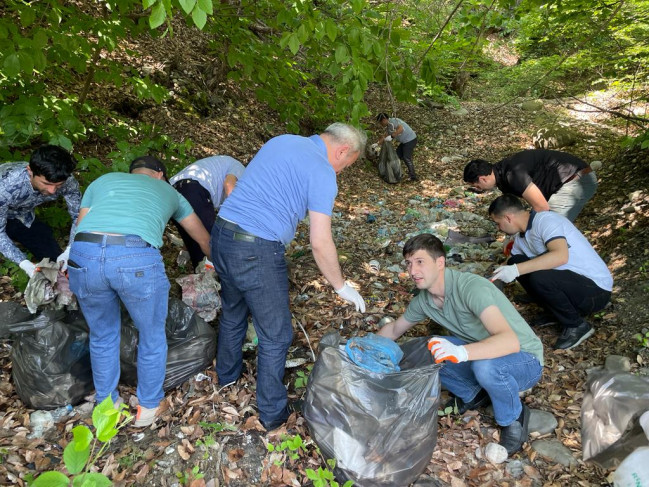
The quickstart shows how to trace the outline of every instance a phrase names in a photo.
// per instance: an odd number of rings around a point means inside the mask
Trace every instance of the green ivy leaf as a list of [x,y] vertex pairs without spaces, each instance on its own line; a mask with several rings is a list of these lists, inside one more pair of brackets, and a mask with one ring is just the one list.
[[109,396],[101,403],[95,407],[92,414],[93,424],[95,426],[96,430],[97,439],[102,442],[106,442],[116,435],[117,431],[116,426],[120,414],[114,407],[111,397]]
[[353,11],[357,14],[358,14],[362,11],[364,3],[365,3],[364,0],[351,0],[351,4]]
[[89,428],[84,425],[78,425],[72,429],[73,439],[76,443],[78,450],[85,449],[89,447],[93,439],[93,435]]
[[185,13],[189,15],[192,11],[194,7],[196,4],[196,0],[179,0],[179,2],[182,8],[185,12]]
[[8,37],[9,33],[9,32],[6,26],[1,22],[0,23],[0,39],[5,39]]
[[78,445],[74,439],[65,447],[63,454],[63,459],[67,469],[70,474],[77,474],[83,470],[90,456],[90,449],[87,445],[84,449]]
[[213,7],[212,0],[197,0],[198,7],[204,12],[209,15],[213,15]]
[[348,61],[349,57],[348,50],[346,46],[342,44],[340,44],[336,47],[335,54],[335,59],[338,64],[342,64]]
[[300,47],[300,42],[298,37],[294,32],[289,38],[288,43],[289,49],[293,55],[296,55]]
[[325,27],[326,33],[331,42],[335,41],[336,38],[338,33],[338,28],[334,21],[333,20],[328,18],[325,23]]
[[85,473],[74,478],[73,483],[73,487],[109,487],[113,485],[111,480],[103,474],[99,473]]
[[20,61],[21,70],[25,75],[30,76],[33,74],[34,66],[34,61],[30,54],[27,51],[23,50],[18,52],[18,56]]
[[363,97],[363,91],[361,88],[360,84],[356,83],[352,93],[352,98],[355,103],[357,103],[361,101]]
[[143,9],[145,9],[145,10],[149,8],[155,4],[157,0],[142,0]]
[[162,2],[155,4],[152,10],[149,19],[149,24],[151,29],[155,29],[164,23],[166,16],[166,11]]
[[53,471],[49,471],[42,474],[34,481],[31,484],[32,487],[68,487],[69,483],[69,478],[60,472]]
[[67,137],[61,134],[57,134],[49,139],[49,144],[56,145],[58,145],[64,148],[69,151],[71,151],[73,147],[72,141]]
[[15,77],[19,75],[21,66],[20,64],[20,60],[17,53],[15,52],[5,57],[3,65],[5,75],[8,77]]
[[48,41],[48,36],[45,30],[41,29],[36,31],[33,37],[33,42],[32,47],[36,49],[43,49],[47,45]]
[[36,14],[35,9],[30,6],[26,6],[26,7],[20,10],[20,20],[22,27],[26,27],[30,26],[34,22]]
[[192,11],[192,18],[196,27],[198,27],[201,31],[205,25],[207,20],[207,16],[205,12],[198,6]]

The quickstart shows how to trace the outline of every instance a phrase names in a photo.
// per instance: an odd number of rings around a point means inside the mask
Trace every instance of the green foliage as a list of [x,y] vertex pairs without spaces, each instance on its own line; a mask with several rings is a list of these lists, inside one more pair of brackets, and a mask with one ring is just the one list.
[[[111,481],[103,474],[89,471],[106,450],[111,440],[133,417],[126,411],[126,404],[121,404],[116,410],[109,396],[100,404],[95,407],[92,414],[92,421],[95,428],[96,437],[86,425],[75,426],[72,430],[73,438],[66,446],[63,453],[63,459],[67,470],[71,476],[70,478],[61,472],[54,471],[44,472],[29,484],[33,487],[68,487],[71,480],[73,487],[99,487],[112,485]],[[102,445],[97,449],[98,442]]]
[[29,278],[25,272],[16,264],[8,260],[3,260],[0,264],[0,275],[10,276],[11,280],[12,286],[19,291],[24,292],[29,281]]
[[198,465],[196,465],[190,470],[188,469],[182,472],[177,472],[176,475],[178,477],[180,485],[190,485],[194,480],[198,480],[204,477],[204,473],[200,473],[200,469]]
[[[327,459],[328,468],[319,467],[317,470],[309,469],[305,470],[308,479],[312,481],[314,487],[339,487],[339,483],[336,481],[332,470],[335,469],[336,461],[333,459]],[[354,485],[353,481],[349,480],[344,483],[342,487],[350,487]]]
[[301,452],[305,452],[305,445],[300,435],[291,436],[289,435],[282,435],[281,439],[281,443],[278,445],[274,445],[268,442],[267,448],[270,453],[275,451],[282,452],[286,452],[288,456],[291,460],[295,460],[299,458]]
[[634,338],[638,341],[641,346],[645,348],[649,348],[649,330],[644,329],[643,328],[642,333],[638,333],[634,335]]
[[213,433],[218,433],[224,431],[235,431],[237,430],[236,426],[228,424],[219,423],[215,423],[199,422],[199,424],[203,430],[207,430]]
[[313,365],[308,365],[307,367],[307,371],[297,371],[295,380],[294,385],[296,389],[304,388],[307,386],[308,380],[308,376],[311,371],[313,367]]

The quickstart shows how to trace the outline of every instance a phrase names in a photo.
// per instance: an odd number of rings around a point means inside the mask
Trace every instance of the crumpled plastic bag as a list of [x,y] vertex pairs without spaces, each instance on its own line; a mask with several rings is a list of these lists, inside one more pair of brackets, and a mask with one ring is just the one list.
[[92,378],[87,324],[80,311],[46,310],[36,315],[30,315],[27,310],[16,303],[4,302],[0,304],[0,337],[8,336],[13,339],[11,355],[12,365],[12,378],[17,394],[27,406],[36,409],[53,409],[70,404],[75,405],[81,402],[94,388]]
[[390,184],[398,183],[402,177],[401,164],[400,160],[392,143],[388,141],[384,141],[381,147],[381,151],[379,155],[378,169],[380,177]]
[[365,336],[351,338],[346,344],[345,349],[348,356],[355,364],[373,372],[383,373],[398,372],[400,369],[398,365],[403,356],[403,352],[399,346],[392,340],[388,338],[371,333]]
[[65,305],[72,309],[77,309],[76,303],[76,299],[70,290],[67,276],[59,270],[59,264],[56,262],[50,262],[50,258],[45,258],[35,266],[39,269],[30,279],[24,293],[25,300],[27,307],[31,313],[36,313],[39,306],[55,303],[51,306],[55,309],[62,309]]
[[356,365],[350,360],[343,346],[324,346],[310,375],[302,412],[315,442],[327,458],[336,459],[335,476],[341,482],[348,480],[364,487],[382,486],[389,487],[410,485],[423,472],[430,461],[437,439],[437,415],[440,385],[438,372],[441,365],[433,363],[426,337],[412,340],[402,345],[403,357],[400,364],[401,371],[387,374],[374,373]]
[[581,412],[582,430],[583,459],[597,464],[604,468],[614,468],[628,455],[640,446],[648,446],[649,442],[639,421],[642,414],[649,410],[649,377],[636,375],[627,372],[600,370],[590,374],[586,383],[587,392],[584,396]]
[[175,279],[182,289],[182,301],[188,305],[196,311],[202,319],[208,322],[214,320],[221,307],[221,303],[219,294],[220,284],[216,279],[216,272],[212,269],[204,269],[196,273],[181,277]]
[[[166,323],[166,334],[168,347],[165,380],[162,387],[167,390],[181,384],[192,376],[210,366],[216,355],[216,330],[207,323],[190,307],[178,299],[170,298]],[[137,385],[137,354],[138,332],[126,310],[123,310],[122,319],[120,353],[121,381],[129,385]]]

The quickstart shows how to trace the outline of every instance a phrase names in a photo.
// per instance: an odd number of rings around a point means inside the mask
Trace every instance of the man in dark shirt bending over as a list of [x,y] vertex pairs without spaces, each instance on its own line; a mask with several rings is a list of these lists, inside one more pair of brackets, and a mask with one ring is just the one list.
[[504,193],[509,193],[525,199],[536,212],[552,210],[574,221],[584,206],[593,196],[597,188],[597,178],[589,165],[575,156],[564,152],[541,149],[535,149],[518,152],[494,164],[481,159],[473,160],[464,167],[464,181],[481,190],[489,190],[497,187]]

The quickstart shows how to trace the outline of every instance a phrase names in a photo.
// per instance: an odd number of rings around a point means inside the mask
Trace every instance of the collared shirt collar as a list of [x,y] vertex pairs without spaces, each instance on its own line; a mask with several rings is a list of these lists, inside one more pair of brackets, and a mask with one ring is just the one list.
[[527,227],[524,232],[521,233],[521,237],[523,237],[524,238],[527,231],[528,231],[532,228],[533,220],[537,213],[535,210],[531,210],[530,213],[528,221]]

